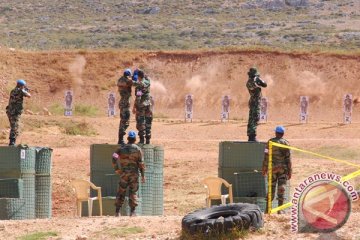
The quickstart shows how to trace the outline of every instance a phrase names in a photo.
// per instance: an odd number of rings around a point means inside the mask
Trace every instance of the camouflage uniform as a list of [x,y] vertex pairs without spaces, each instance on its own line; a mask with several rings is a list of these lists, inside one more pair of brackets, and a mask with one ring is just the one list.
[[146,137],[147,143],[148,143],[151,137],[151,131],[152,121],[153,119],[151,106],[150,87],[150,80],[148,77],[144,77],[141,81],[134,82],[135,88],[135,92],[136,98],[135,102],[136,118],[136,122],[137,122],[136,126],[140,140],[140,142],[143,142],[144,138],[145,135]]
[[120,96],[119,107],[120,111],[120,115],[119,134],[118,132],[119,138],[119,142],[117,143],[123,143],[123,137],[126,133],[126,131],[129,125],[130,113],[130,107],[131,89],[132,83],[133,83],[130,76],[129,77],[125,76],[123,76],[119,79],[117,84]]
[[23,98],[29,94],[26,90],[19,87],[16,87],[11,91],[8,105],[6,108],[6,113],[8,117],[10,124],[11,129],[9,137],[10,141],[10,145],[14,145],[17,137],[19,134],[19,123],[20,117],[23,111]]
[[265,87],[268,85],[260,79],[256,69],[252,71],[251,68],[249,74],[248,72],[249,78],[246,84],[246,86],[250,95],[249,103],[248,101],[249,110],[249,114],[247,130],[247,134],[249,137],[249,141],[251,137],[252,135],[253,137],[253,141],[255,141],[256,131],[259,119],[260,119],[260,101],[262,96],[261,93],[261,87]]
[[126,144],[118,149],[113,155],[112,162],[113,167],[116,173],[120,175],[120,179],[115,204],[117,213],[119,211],[124,202],[125,197],[127,188],[129,187],[129,205],[132,211],[133,212],[138,204],[136,192],[137,193],[139,186],[139,170],[143,177],[145,168],[143,160],[143,156],[141,148],[134,144]]
[[[272,149],[272,184],[271,182],[272,189],[272,193],[271,200],[273,201],[275,193],[276,185],[277,183],[278,187],[277,189],[278,205],[281,206],[285,199],[285,190],[288,176],[292,174],[291,157],[290,149],[273,146]],[[269,157],[268,150],[270,141],[285,145],[289,145],[289,142],[283,138],[278,138],[276,137],[269,140],[267,147],[265,150],[265,157],[263,163],[263,172],[267,173],[268,169],[268,163]]]

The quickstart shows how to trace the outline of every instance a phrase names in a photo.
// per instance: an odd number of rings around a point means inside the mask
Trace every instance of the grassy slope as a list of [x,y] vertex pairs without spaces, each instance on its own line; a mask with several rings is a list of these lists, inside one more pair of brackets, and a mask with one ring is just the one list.
[[[353,38],[345,39],[341,37],[345,32],[359,32],[360,14],[354,10],[360,5],[354,0],[344,0],[340,2],[333,0],[324,1],[310,0],[309,8],[297,8],[289,7],[276,11],[267,10],[263,8],[251,9],[243,9],[243,3],[252,1],[206,1],[186,0],[182,1],[170,0],[147,1],[83,0],[56,1],[42,0],[31,0],[25,1],[0,1],[0,45],[33,50],[50,49],[97,48],[167,49],[189,49],[237,46],[269,46],[284,49],[302,48],[309,49],[319,48],[324,49],[355,49],[359,47],[359,40]],[[156,14],[142,14],[148,7],[159,7],[160,11]],[[324,3],[322,7],[316,6],[317,3]]]

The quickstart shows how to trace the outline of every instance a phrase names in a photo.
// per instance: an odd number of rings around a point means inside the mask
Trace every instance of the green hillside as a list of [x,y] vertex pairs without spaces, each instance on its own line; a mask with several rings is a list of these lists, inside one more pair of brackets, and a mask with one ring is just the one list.
[[248,47],[258,46],[283,49],[330,49],[351,50],[360,48],[360,0],[233,0],[212,1],[208,0],[159,0],[155,1],[137,0],[122,1],[110,0],[29,0],[25,1],[19,0],[4,1],[0,2],[0,46],[36,50],[88,48],[118,48],[149,49],[154,50],[212,48],[233,47]]

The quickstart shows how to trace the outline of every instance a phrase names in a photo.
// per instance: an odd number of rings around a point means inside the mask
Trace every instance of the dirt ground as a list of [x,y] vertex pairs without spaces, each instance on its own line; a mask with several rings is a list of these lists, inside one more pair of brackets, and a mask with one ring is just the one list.
[[[247,109],[248,94],[245,89],[246,73],[249,67],[255,65],[259,67],[262,77],[268,81],[269,87],[263,92],[270,100],[269,122],[259,125],[258,137],[262,142],[272,137],[274,127],[279,124],[286,126],[286,136],[291,145],[360,164],[360,122],[359,105],[355,105],[352,124],[342,125],[342,98],[346,92],[352,93],[355,98],[360,96],[360,91],[357,87],[360,69],[359,56],[318,54],[291,54],[267,52],[183,52],[177,53],[155,52],[92,52],[88,51],[68,52],[11,52],[1,50],[0,55],[0,65],[2,72],[0,79],[0,106],[4,109],[8,96],[8,90],[13,87],[13,79],[25,78],[33,90],[33,98],[26,101],[26,108],[36,112],[55,103],[63,104],[64,90],[74,88],[75,102],[95,106],[101,111],[96,117],[77,116],[69,118],[59,116],[23,115],[22,133],[17,142],[34,146],[48,146],[53,148],[53,219],[46,220],[0,221],[0,239],[13,239],[36,232],[54,231],[58,234],[51,239],[177,239],[180,235],[182,217],[189,212],[205,206],[205,190],[200,181],[207,176],[217,176],[219,142],[225,140],[246,141]],[[74,196],[69,184],[73,178],[89,179],[89,150],[92,143],[116,143],[119,118],[105,118],[107,93],[116,91],[114,84],[122,69],[128,66],[142,66],[153,80],[152,92],[156,101],[152,144],[162,145],[165,150],[164,186],[165,196],[165,213],[163,217],[115,218],[111,216],[86,218],[76,218]],[[248,234],[247,239],[360,239],[358,224],[360,217],[360,203],[354,203],[352,215],[346,225],[331,235],[309,234],[291,234],[290,229],[290,216],[265,216],[265,226],[261,231]],[[295,186],[310,174],[320,171],[331,171],[342,175],[358,170],[353,167],[293,152],[294,171],[291,186]],[[92,136],[65,135],[60,126],[71,121],[86,124],[93,128],[97,134]],[[298,124],[299,100],[300,95],[310,96],[310,119],[308,124]],[[231,121],[223,124],[218,120],[220,116],[220,99],[225,93],[231,96]],[[194,93],[194,123],[183,123],[184,99],[186,93]],[[0,111],[0,144],[6,145],[8,123],[4,112]],[[138,233],[120,234],[114,230],[135,226],[142,230]],[[360,186],[360,177],[349,181],[359,190]],[[129,129],[135,129],[134,116]]]
[[[117,129],[119,119],[103,117],[94,118],[86,117],[73,117],[73,121],[85,121],[95,127],[99,135],[94,136],[69,136],[50,128],[36,128],[31,131],[24,131],[20,138],[20,143],[29,143],[33,145],[50,146],[54,149],[53,158],[53,218],[49,220],[0,221],[0,239],[11,239],[37,231],[53,231],[58,233],[57,239],[80,239],[84,236],[88,239],[113,239],[115,235],[107,234],[107,229],[135,226],[143,228],[144,232],[117,238],[137,239],[177,239],[180,235],[182,216],[191,211],[204,206],[205,190],[200,182],[204,178],[208,176],[217,176],[218,160],[218,145],[221,140],[245,140],[246,122],[240,121],[232,121],[228,123],[221,123],[217,121],[196,121],[192,123],[185,123],[181,120],[171,119],[155,119],[153,126],[153,144],[165,146],[165,184],[165,217],[140,217],[132,218],[124,217],[117,219],[111,216],[105,217],[79,218],[75,217],[75,208],[74,197],[69,184],[72,179],[77,178],[89,179],[89,145],[93,143],[115,143],[117,139],[113,129]],[[359,159],[360,153],[359,123],[344,125],[332,122],[301,124],[290,122],[281,122],[287,130],[286,137],[290,142],[294,146],[333,155],[347,159],[354,163],[360,163]],[[292,184],[294,186],[307,176],[318,171],[330,171],[340,174],[349,173],[357,169],[323,159],[319,159],[294,153],[293,159],[294,169]],[[318,234],[301,234],[293,235],[290,231],[290,215],[282,216],[274,215],[265,217],[266,221],[264,229],[259,232],[247,235],[249,239],[276,239],[280,238],[291,239],[320,239]],[[354,203],[353,212],[349,220],[343,228],[339,229],[336,233],[340,239],[357,239],[360,235],[358,224],[360,216],[358,203]],[[264,141],[272,136],[274,126],[280,122],[269,122],[259,126],[259,139]],[[33,116],[25,115],[23,121],[31,121],[35,119],[43,121],[69,121],[69,118],[49,116]],[[350,183],[360,187],[360,179],[353,179]],[[135,129],[135,122],[131,121],[130,129]],[[7,140],[1,140],[4,145]]]

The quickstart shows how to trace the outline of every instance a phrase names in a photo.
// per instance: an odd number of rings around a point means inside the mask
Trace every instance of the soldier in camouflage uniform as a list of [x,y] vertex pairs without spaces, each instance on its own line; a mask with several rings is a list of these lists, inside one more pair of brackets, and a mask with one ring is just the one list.
[[133,81],[132,82],[131,75],[131,69],[126,69],[124,72],[123,76],[119,79],[117,84],[119,93],[120,95],[119,107],[120,111],[120,120],[118,136],[118,144],[124,144],[124,142],[123,138],[126,134],[126,129],[127,129],[129,125],[130,113],[130,107],[131,89]]
[[137,122],[136,126],[140,140],[139,143],[144,143],[144,136],[146,139],[146,144],[150,144],[151,134],[152,119],[153,119],[152,113],[150,93],[150,79],[146,76],[145,76],[143,71],[139,70],[137,75],[138,77],[138,81],[134,81],[136,98],[134,106],[133,111],[136,115],[136,122]]
[[11,146],[15,145],[17,136],[19,135],[19,123],[20,117],[23,111],[23,98],[26,97],[31,97],[30,93],[27,91],[29,91],[26,87],[26,83],[24,80],[20,79],[21,80],[17,80],[17,84],[15,88],[11,91],[8,105],[6,108],[6,113],[8,117],[10,123],[11,131],[10,129],[9,142],[9,146]]
[[[290,149],[273,146],[272,149],[272,193],[271,200],[273,201],[275,194],[276,184],[277,188],[278,206],[283,205],[285,198],[285,192],[287,181],[291,179],[292,170],[291,157]],[[268,172],[268,167],[269,155],[268,150],[270,141],[273,142],[289,146],[289,142],[283,138],[285,130],[283,126],[277,126],[275,130],[276,138],[271,138],[268,142],[267,148],[265,150],[265,157],[263,162],[262,173],[265,177]],[[279,211],[279,213],[283,213],[283,211]]]
[[133,130],[128,133],[128,143],[122,146],[113,154],[112,163],[114,169],[116,173],[120,175],[120,179],[115,203],[116,209],[115,217],[120,215],[120,209],[123,205],[126,193],[127,188],[129,188],[129,204],[131,211],[129,216],[135,216],[135,209],[138,204],[137,201],[137,196],[136,194],[139,188],[139,172],[140,170],[142,184],[145,182],[145,178],[144,173],[145,169],[142,152],[141,148],[135,145],[136,138],[136,134]]
[[249,116],[247,130],[248,141],[256,141],[256,130],[260,116],[260,109],[261,91],[261,87],[267,87],[267,83],[264,81],[260,79],[260,75],[255,67],[251,67],[248,73],[249,78],[246,84],[246,86],[249,92],[250,96],[249,103],[248,102],[249,108]]

